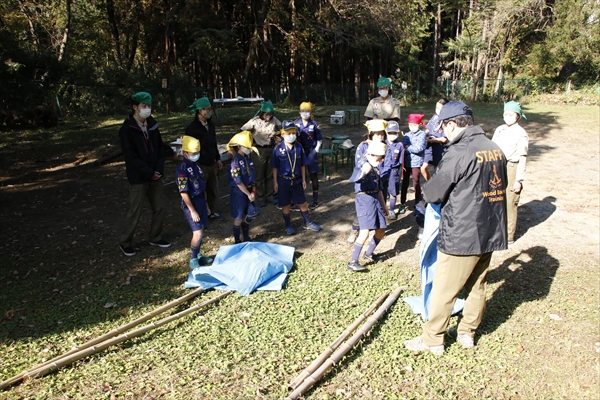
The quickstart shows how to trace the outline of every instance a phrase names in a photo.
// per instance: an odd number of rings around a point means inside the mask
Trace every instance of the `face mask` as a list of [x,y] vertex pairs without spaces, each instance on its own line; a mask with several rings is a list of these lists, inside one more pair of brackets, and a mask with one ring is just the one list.
[[294,134],[290,135],[285,135],[284,137],[284,141],[287,143],[293,143],[296,139],[296,135]]
[[139,109],[138,107],[138,112],[140,117],[144,119],[148,118],[151,114],[151,108],[147,108]]
[[418,131],[419,131],[419,126],[412,126],[414,127],[409,127],[410,131],[414,133]]
[[197,155],[190,155],[189,154],[188,159],[193,162],[197,162],[199,160],[200,156],[200,154],[195,154]]
[[272,116],[270,115],[266,116],[264,116],[264,120],[266,121],[270,121],[272,118]]
[[378,167],[378,166],[380,162],[378,161],[373,157],[368,157],[367,159],[369,163],[372,167]]
[[308,120],[310,117],[310,113],[308,112],[301,112],[300,115],[303,120]]
[[510,126],[516,123],[517,121],[517,117],[515,116],[506,116],[503,118],[505,123],[509,126]]
[[387,97],[389,92],[387,91],[389,90],[381,90],[377,93],[382,97]]
[[208,111],[203,111],[203,114],[202,114],[205,119],[210,119],[212,116],[212,110]]
[[388,134],[388,136],[387,136],[389,141],[392,142],[394,142],[398,137],[398,135],[392,135]]
[[251,150],[251,149],[243,147],[242,146],[241,151],[246,155],[250,154]]

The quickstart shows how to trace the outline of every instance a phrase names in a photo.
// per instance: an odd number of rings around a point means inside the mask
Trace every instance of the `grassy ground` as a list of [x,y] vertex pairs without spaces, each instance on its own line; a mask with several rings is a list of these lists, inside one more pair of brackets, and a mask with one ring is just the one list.
[[[421,321],[399,300],[368,336],[304,396],[315,399],[598,399],[600,338],[598,254],[598,129],[599,107],[571,107],[528,105],[526,127],[532,139],[527,185],[521,201],[519,239],[509,250],[494,254],[489,278],[488,306],[474,350],[464,350],[449,339],[444,357],[407,352],[401,342],[421,333]],[[126,183],[121,159],[100,166],[92,162],[118,146],[116,135],[123,116],[70,121],[56,129],[0,132],[0,313],[0,381],[127,322],[187,292],[181,287],[187,276],[189,231],[182,218],[175,186],[167,186],[168,221],[164,232],[175,245],[166,250],[149,247],[145,240],[149,219],[143,217],[135,240],[141,254],[127,259],[117,249],[119,222],[126,209]],[[349,248],[344,244],[353,209],[348,166],[341,166],[321,179],[323,205],[312,214],[325,229],[318,234],[303,232],[291,238],[283,235],[279,213],[274,207],[264,208],[251,231],[254,239],[296,246],[297,261],[283,292],[259,292],[246,297],[234,294],[206,309],[90,357],[40,379],[31,380],[0,393],[0,398],[54,398],[277,399],[287,395],[287,384],[383,292],[401,286],[407,295],[419,295],[418,250],[415,221],[410,212],[391,224],[380,247],[387,259],[362,275],[345,271]],[[227,108],[218,111],[219,141],[224,143],[254,112],[254,108]],[[221,244],[230,244],[230,221],[209,226],[202,251],[214,255]],[[501,105],[474,105],[477,120],[490,135],[501,122]],[[316,112],[325,134],[345,132],[357,143],[364,130],[361,126],[331,126],[325,122],[336,107],[321,107]],[[189,122],[189,115],[157,115],[166,141],[175,139]],[[421,112],[430,115],[432,104],[404,108],[402,113]],[[297,115],[294,109],[277,109],[279,119]],[[211,290],[190,303],[194,304],[217,295]],[[173,175],[176,163],[169,162],[165,176]],[[573,135],[573,120],[581,128]]]

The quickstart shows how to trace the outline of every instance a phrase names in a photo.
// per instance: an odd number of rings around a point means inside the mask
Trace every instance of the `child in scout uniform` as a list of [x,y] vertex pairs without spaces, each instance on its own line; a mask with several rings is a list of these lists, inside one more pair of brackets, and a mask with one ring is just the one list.
[[400,105],[397,99],[393,98],[391,95],[391,79],[384,77],[379,77],[377,84],[378,92],[379,96],[371,100],[368,105],[364,115],[368,119],[383,119],[387,121],[393,120],[399,123],[400,119]]
[[190,136],[184,136],[182,139],[182,150],[184,158],[179,165],[176,172],[176,180],[179,192],[182,199],[181,206],[186,220],[192,230],[192,237],[190,245],[191,251],[191,257],[189,265],[192,269],[210,264],[213,260],[212,258],[203,256],[200,251],[203,235],[203,229],[206,225],[208,220],[209,208],[207,204],[205,188],[206,188],[206,180],[202,170],[198,163],[201,148],[200,141]]
[[404,157],[404,164],[401,189],[401,203],[399,213],[402,214],[406,211],[406,200],[410,178],[412,177],[414,192],[415,190],[415,205],[421,200],[420,169],[423,163],[426,146],[426,134],[421,128],[421,123],[424,117],[424,114],[410,114],[408,117],[409,132],[404,135],[403,144],[405,148]]
[[243,233],[243,241],[249,241],[249,223],[251,220],[247,218],[249,205],[255,200],[255,194],[254,187],[255,183],[254,170],[254,166],[250,155],[253,150],[252,145],[252,134],[248,131],[242,131],[234,136],[228,144],[228,150],[233,156],[230,166],[229,175],[230,195],[231,215],[234,220],[233,225],[233,232],[235,243],[241,243],[240,233]]
[[301,118],[294,122],[300,134],[299,141],[303,148],[305,153],[307,162],[306,166],[312,183],[313,197],[313,201],[310,208],[313,209],[319,206],[318,198],[318,192],[319,188],[318,175],[319,170],[318,159],[318,152],[321,147],[323,138],[318,124],[312,118],[313,103],[308,102],[304,102],[300,104],[299,111]]
[[441,129],[439,118],[439,114],[443,106],[450,101],[445,98],[440,98],[436,104],[435,113],[427,123],[425,131],[427,135],[427,144],[421,172],[426,181],[430,179],[431,173],[428,167],[431,166],[435,169],[439,163],[445,150],[444,146],[448,141],[444,134],[443,129]]
[[[355,167],[363,163],[366,159],[367,150],[370,143],[375,142],[385,142],[386,138],[386,132],[385,130],[388,122],[384,120],[370,120],[365,123],[365,125],[368,129],[361,142],[357,147],[355,154]],[[359,225],[357,217],[355,213],[352,225],[351,232],[347,240],[348,245],[354,243],[359,232]]]
[[347,267],[351,271],[362,271],[366,269],[358,260],[364,244],[369,236],[369,231],[374,230],[375,232],[363,256],[365,260],[377,263],[382,260],[373,252],[385,234],[386,223],[385,218],[389,213],[383,196],[382,185],[379,175],[378,167],[385,157],[386,151],[386,145],[382,142],[371,142],[368,147],[366,156],[359,161],[350,180],[354,182],[356,195],[355,204],[360,229],[358,237],[354,243],[352,255]]
[[257,205],[264,207],[267,202],[271,204],[277,204],[276,200],[269,197],[273,189],[273,179],[270,168],[272,155],[275,142],[275,137],[281,128],[281,123],[274,115],[274,107],[271,101],[269,100],[262,103],[259,112],[251,119],[241,127],[240,131],[251,131],[254,143],[259,153],[252,152],[251,155],[255,168]]
[[398,218],[394,211],[397,196],[400,190],[400,184],[402,177],[402,169],[404,157],[404,147],[398,139],[400,130],[397,121],[389,121],[386,127],[387,141],[386,140],[387,148],[386,153],[381,174],[382,184],[384,192],[384,200],[389,196],[389,214],[388,218],[394,220]]
[[311,221],[304,191],[306,188],[306,173],[305,169],[306,157],[301,145],[296,142],[297,134],[297,128],[293,121],[285,120],[281,132],[283,141],[274,148],[271,163],[274,178],[274,191],[278,193],[278,203],[281,208],[287,234],[292,235],[296,233],[291,223],[290,212],[291,203],[299,205],[300,211],[304,220],[304,228],[309,230],[318,231],[322,230],[320,226]]

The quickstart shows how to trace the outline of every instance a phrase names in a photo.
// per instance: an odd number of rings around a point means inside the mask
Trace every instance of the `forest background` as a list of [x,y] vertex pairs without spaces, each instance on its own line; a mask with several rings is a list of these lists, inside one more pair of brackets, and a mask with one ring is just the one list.
[[0,7],[0,107],[5,113],[45,105],[61,115],[77,115],[121,113],[128,97],[133,91],[148,90],[155,96],[154,108],[166,111],[183,111],[196,98],[206,95],[211,98],[262,96],[275,102],[295,103],[308,99],[318,104],[366,104],[376,93],[375,83],[380,75],[393,78],[395,95],[407,101],[430,100],[439,95],[475,101],[501,101],[529,94],[565,92],[575,88],[600,95],[600,0],[592,0],[258,0],[4,0]]

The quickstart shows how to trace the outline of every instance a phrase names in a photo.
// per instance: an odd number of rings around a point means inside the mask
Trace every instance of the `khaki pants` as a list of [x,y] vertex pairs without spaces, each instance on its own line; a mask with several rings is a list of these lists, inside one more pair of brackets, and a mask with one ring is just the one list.
[[124,247],[131,246],[134,234],[141,215],[143,201],[146,197],[150,204],[152,211],[152,218],[149,239],[152,243],[161,240],[161,235],[163,227],[164,211],[164,193],[162,180],[158,179],[144,184],[130,185],[129,193],[130,207],[125,217],[124,224],[120,238],[120,244]]
[[273,180],[271,164],[271,160],[273,151],[273,147],[257,147],[259,153],[258,155],[254,152],[251,153],[251,157],[254,165],[254,169],[256,180],[256,199],[266,201],[269,195],[273,190]]
[[513,242],[516,230],[518,205],[520,200],[520,193],[516,194],[513,190],[514,183],[516,179],[516,174],[518,163],[507,162],[507,188],[506,192],[507,206],[507,223],[508,241]]
[[200,165],[201,168],[206,180],[206,186],[205,191],[207,195],[207,204],[210,209],[211,214],[217,212],[217,204],[219,199],[218,176],[218,167],[214,164],[210,166]]
[[429,315],[430,319],[425,324],[422,339],[424,344],[428,346],[444,345],[444,336],[450,319],[453,306],[462,288],[466,289],[467,297],[463,311],[463,316],[458,327],[458,333],[473,336],[482,319],[486,303],[486,284],[485,280],[491,259],[492,252],[481,255],[467,256],[453,256],[438,251],[437,265],[432,288]]

